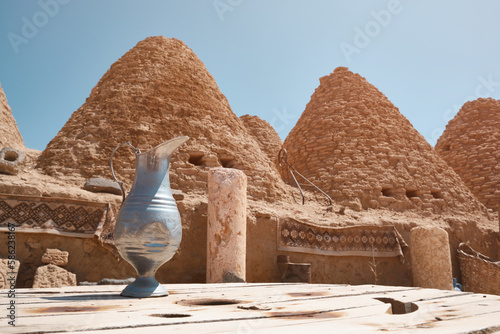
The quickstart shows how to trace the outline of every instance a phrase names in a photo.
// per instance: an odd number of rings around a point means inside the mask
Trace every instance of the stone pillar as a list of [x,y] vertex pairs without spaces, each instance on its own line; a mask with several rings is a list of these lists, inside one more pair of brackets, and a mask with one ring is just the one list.
[[428,288],[434,288],[446,290],[453,290],[451,257],[448,234],[444,229],[430,226],[422,226],[411,229],[410,236],[411,264],[413,279],[413,286]]
[[227,273],[233,274],[244,280],[246,276],[246,238],[247,180],[246,176],[241,170],[222,168],[210,170],[208,176],[208,216],[207,239],[207,283],[217,283],[224,282],[224,278]]

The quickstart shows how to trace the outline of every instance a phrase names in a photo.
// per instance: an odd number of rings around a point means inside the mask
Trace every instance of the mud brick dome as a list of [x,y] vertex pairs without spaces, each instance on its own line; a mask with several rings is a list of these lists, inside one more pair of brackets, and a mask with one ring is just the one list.
[[257,141],[262,151],[266,154],[270,161],[276,161],[277,156],[280,150],[282,145],[282,141],[275,129],[267,122],[256,116],[244,115],[240,117],[247,129],[254,137]]
[[500,202],[500,100],[489,98],[480,98],[476,100],[465,103],[457,114],[448,124],[444,132],[437,142],[435,149],[439,154],[454,170],[462,179],[472,192],[485,206],[498,211]]
[[9,147],[17,149],[22,149],[25,147],[24,144],[23,139],[19,131],[15,120],[12,114],[11,108],[9,106],[5,95],[1,86],[0,87],[0,149],[3,147]]
[[[220,91],[214,79],[197,56],[181,41],[158,36],[146,38],[115,62],[99,82],[85,102],[71,117],[42,154],[38,166],[50,175],[67,174],[77,174],[85,177],[100,176],[111,178],[109,170],[109,156],[116,145],[129,141],[135,146],[144,150],[155,146],[169,139],[182,135],[190,136],[190,140],[179,149],[172,159],[171,172],[171,188],[189,191],[205,191],[209,167],[229,167],[243,170],[249,178],[249,196],[273,200],[284,192],[284,185],[267,156],[239,118],[233,112],[226,98]],[[135,167],[133,152],[120,148],[114,158],[116,171],[130,185]]]
[[[325,191],[336,201],[357,209],[363,209],[384,207],[399,211],[411,209],[426,210],[437,213],[450,209],[471,212],[484,208],[447,164],[438,156],[434,150],[390,101],[376,88],[359,75],[353,73],[344,67],[339,67],[331,74],[321,78],[319,87],[316,89],[299,120],[286,139],[283,146],[288,150],[288,161],[301,173]],[[285,180],[289,179],[285,171],[281,171]]]

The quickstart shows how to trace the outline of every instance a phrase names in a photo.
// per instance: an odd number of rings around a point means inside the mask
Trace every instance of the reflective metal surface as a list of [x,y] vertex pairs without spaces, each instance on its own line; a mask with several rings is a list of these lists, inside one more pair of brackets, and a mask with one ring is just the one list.
[[188,140],[188,136],[181,136],[168,141],[148,151],[140,153],[136,150],[136,173],[132,189],[125,199],[117,217],[114,234],[115,244],[121,256],[135,268],[139,277],[122,291],[122,296],[137,297],[164,296],[169,294],[157,281],[154,276],[158,268],[173,257],[181,242],[182,230],[180,215],[170,189],[169,176],[169,168],[170,158],[175,149]]

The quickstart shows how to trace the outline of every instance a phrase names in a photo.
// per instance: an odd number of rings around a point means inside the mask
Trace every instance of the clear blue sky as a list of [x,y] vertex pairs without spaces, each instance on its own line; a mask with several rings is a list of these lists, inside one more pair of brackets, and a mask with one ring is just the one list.
[[336,0],[142,0],[0,0],[0,81],[27,147],[43,150],[73,113],[81,106],[101,77],[117,59],[147,36],[160,35],[182,39],[205,64],[238,116],[245,114],[257,115],[271,123],[283,140],[296,122],[319,83],[319,78],[332,72],[337,66],[346,66],[365,77],[388,97],[433,146],[447,122],[466,101],[482,96],[500,99],[500,0],[447,0],[441,1],[419,0],[346,1]]

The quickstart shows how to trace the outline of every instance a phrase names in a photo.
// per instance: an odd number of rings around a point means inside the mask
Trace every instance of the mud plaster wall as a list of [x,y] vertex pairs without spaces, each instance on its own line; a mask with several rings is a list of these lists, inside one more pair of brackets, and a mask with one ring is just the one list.
[[[277,255],[289,255],[292,263],[311,263],[312,283],[347,284],[374,284],[412,286],[410,248],[404,249],[404,263],[399,257],[375,258],[377,277],[376,279],[370,265],[374,260],[369,257],[339,257],[292,252],[278,251],[276,245],[276,239],[277,217],[270,214],[256,211],[249,216],[247,224],[247,267],[252,269],[247,271],[247,281],[252,282],[260,282],[265,281],[278,282],[280,278],[276,262]],[[461,277],[458,259],[456,251],[460,242],[468,241],[474,249],[494,259],[500,259],[500,234],[492,231],[483,231],[476,226],[474,221],[460,220],[450,218],[442,226],[447,232],[449,236],[453,273],[460,283]],[[419,225],[417,221],[405,222],[384,220],[383,224],[393,224],[409,247],[411,247],[410,238],[410,230]]]
[[[276,262],[277,255],[290,255],[292,263],[312,263],[312,282],[320,283],[375,284],[375,278],[370,268],[371,257],[337,257],[278,251],[276,245],[276,232],[278,215],[251,204],[247,211],[247,282],[279,282],[280,279]],[[69,252],[69,263],[65,268],[77,275],[77,281],[98,281],[104,278],[124,278],[136,276],[132,267],[118,257],[112,248],[106,247],[95,239],[74,238],[43,234],[16,233],[16,256],[21,263],[18,287],[31,287],[33,277],[37,267],[42,265],[41,258],[46,248],[56,248]],[[177,201],[183,224],[183,237],[179,250],[171,260],[158,269],[156,276],[161,283],[204,283],[206,275],[207,199],[192,195],[187,195],[184,199]],[[459,243],[468,240],[473,248],[494,259],[500,259],[500,233],[479,228],[472,219],[448,218],[440,224],[449,234],[453,272],[454,277],[461,278],[456,252]],[[378,276],[377,284],[412,286],[409,250],[405,250],[405,264],[397,258],[376,258]],[[410,246],[409,233],[412,228],[423,223],[418,219],[410,219],[402,216],[395,220],[387,219],[379,220],[384,224],[394,224],[401,235]],[[7,245],[7,235],[0,233],[0,244]],[[7,258],[7,247],[0,247],[0,257]],[[353,222],[360,225],[361,221]]]
[[[325,191],[336,201],[357,209],[380,208],[388,208],[398,211],[411,209],[439,213],[449,210],[480,213],[484,208],[465,186],[460,179],[436,153],[433,149],[391,102],[376,88],[359,75],[351,72],[346,68],[339,67],[331,74],[321,78],[319,87],[316,89],[299,120],[286,139],[283,146],[288,152],[288,161],[301,173]],[[290,180],[290,175],[285,171],[281,171],[285,180]]]
[[435,148],[439,154],[453,169],[461,178],[474,195],[487,207],[494,210],[498,210],[500,203],[500,101],[489,98],[480,98],[476,100],[465,103],[455,117],[448,123],[444,132],[438,140]]
[[264,214],[257,214],[256,218],[251,216],[248,221],[247,232],[248,239],[257,240],[261,242],[252,242],[247,248],[247,267],[253,269],[247,271],[247,281],[252,282],[260,282],[264,281],[281,282],[276,261],[278,255],[289,255],[291,263],[311,263],[311,283],[346,284],[375,284],[411,286],[411,273],[408,263],[402,263],[398,257],[388,258],[376,258],[377,278],[370,269],[370,262],[373,262],[372,258],[355,256],[347,257],[341,257],[292,252],[278,251],[276,245],[277,218]]

